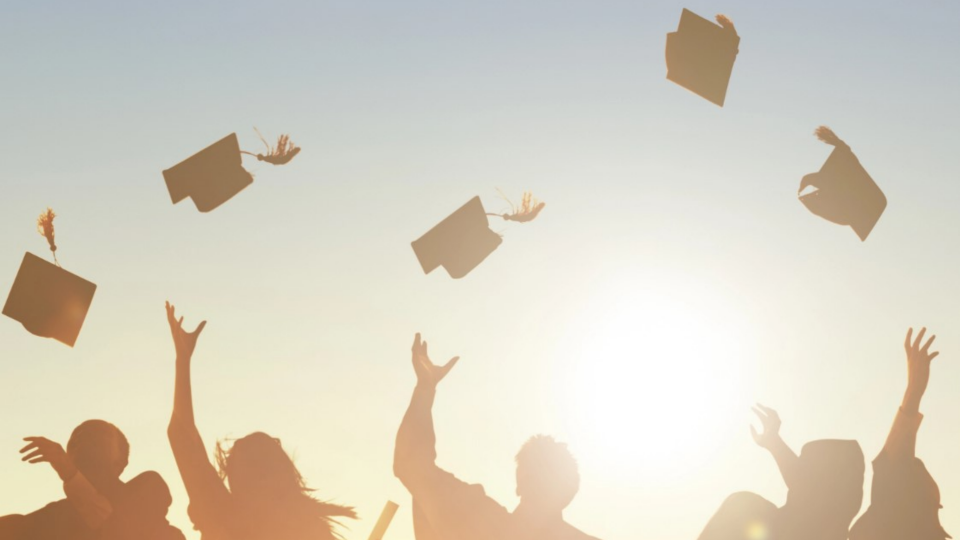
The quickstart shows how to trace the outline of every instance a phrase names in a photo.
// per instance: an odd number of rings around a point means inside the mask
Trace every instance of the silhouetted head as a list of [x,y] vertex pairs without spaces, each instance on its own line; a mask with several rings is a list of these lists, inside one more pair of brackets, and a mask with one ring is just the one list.
[[516,456],[517,469],[516,473],[517,485],[516,492],[525,506],[546,512],[554,512],[561,511],[569,505],[578,491],[580,479],[577,462],[565,444],[555,441],[551,436],[537,435],[527,441]]
[[789,510],[790,520],[795,523],[817,524],[827,530],[842,530],[845,536],[853,519],[859,512],[862,504],[865,463],[862,451],[857,441],[835,440],[817,440],[804,445],[799,458],[797,479],[790,487],[785,508]]
[[129,454],[129,444],[123,433],[114,425],[102,420],[87,420],[75,428],[68,442],[66,451],[79,471],[95,486],[101,487],[116,483],[128,464]]
[[299,493],[304,489],[303,479],[290,458],[283,450],[279,440],[261,432],[255,432],[235,441],[232,447],[228,450],[221,445],[217,444],[217,460],[221,475],[226,479],[233,494],[240,497],[261,495],[273,498],[284,493]]
[[271,537],[310,538],[320,534],[329,535],[335,517],[357,517],[353,509],[316,500],[292,460],[283,449],[280,440],[261,432],[255,432],[235,441],[228,450],[219,442],[216,449],[216,458],[221,477],[226,480],[239,512],[236,526],[249,532],[246,536],[252,538]]

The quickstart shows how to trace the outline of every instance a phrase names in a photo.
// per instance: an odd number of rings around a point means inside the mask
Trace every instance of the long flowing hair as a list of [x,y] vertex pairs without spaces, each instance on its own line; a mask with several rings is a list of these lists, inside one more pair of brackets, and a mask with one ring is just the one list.
[[220,477],[227,482],[238,511],[239,525],[247,531],[253,532],[253,537],[264,535],[279,537],[279,530],[292,531],[292,537],[306,539],[329,538],[343,538],[335,528],[344,526],[337,518],[357,518],[354,508],[319,500],[313,496],[314,490],[308,487],[293,461],[283,449],[280,440],[261,432],[255,432],[234,441],[229,449],[221,442],[217,443],[215,457]]

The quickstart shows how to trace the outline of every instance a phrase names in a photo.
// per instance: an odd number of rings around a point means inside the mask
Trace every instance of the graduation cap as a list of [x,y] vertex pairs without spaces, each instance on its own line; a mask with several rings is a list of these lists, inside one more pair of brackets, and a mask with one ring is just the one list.
[[666,51],[667,79],[722,107],[724,103],[729,81],[737,54],[740,39],[731,20],[722,14],[715,17],[720,26],[683,8],[678,30],[667,34]]
[[478,195],[472,199],[417,240],[412,243],[413,249],[425,273],[429,273],[439,266],[443,266],[452,278],[458,279],[464,277],[477,266],[503,242],[500,235],[490,230],[487,216],[497,216],[507,221],[528,222],[534,219],[546,204],[538,201],[528,192],[524,196],[520,207],[511,206],[511,213],[486,213]]
[[[18,321],[30,332],[41,337],[53,338],[71,347],[75,344],[96,290],[96,285],[60,267],[28,252],[24,257],[2,312],[6,316]],[[47,238],[56,263],[53,222],[54,214],[49,208],[38,220],[39,231]]]
[[[793,527],[804,529],[817,526],[813,523],[805,523],[813,516],[830,517],[834,520],[843,520],[847,529],[862,507],[865,466],[864,453],[856,440],[843,440],[823,439],[809,442],[803,446],[795,465],[795,479],[789,487],[784,509],[790,509],[789,515],[804,516],[802,522],[789,524]],[[811,538],[819,535],[813,534],[805,534],[797,536]]]
[[187,197],[191,198],[199,211],[208,212],[216,208],[253,183],[253,176],[242,167],[242,154],[254,156],[259,160],[275,165],[282,165],[287,163],[300,152],[300,148],[291,143],[288,135],[281,135],[276,146],[272,148],[257,130],[258,135],[267,147],[267,154],[255,154],[240,149],[236,133],[232,133],[171,168],[163,171],[163,176],[174,205]]
[[[812,213],[838,224],[851,226],[863,242],[869,235],[885,209],[887,202],[883,193],[868,174],[847,144],[840,140],[834,132],[825,126],[821,126],[814,132],[820,140],[835,147],[819,172],[805,175],[800,183],[799,199]],[[802,193],[806,188],[817,188],[814,192]]]

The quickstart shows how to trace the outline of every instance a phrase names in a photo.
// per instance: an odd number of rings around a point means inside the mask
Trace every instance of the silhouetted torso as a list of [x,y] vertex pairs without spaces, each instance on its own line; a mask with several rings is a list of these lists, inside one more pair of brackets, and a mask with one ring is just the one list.
[[101,528],[93,529],[87,524],[81,514],[70,500],[65,499],[54,502],[32,513],[22,516],[8,516],[0,519],[0,540],[183,540],[183,534],[167,522],[166,515],[170,502],[166,485],[157,473],[149,472],[140,475],[126,484],[120,484],[115,491],[106,494],[113,508],[111,514]]
[[909,414],[899,411],[895,419],[888,444],[899,444],[908,446],[911,450],[909,454],[898,457],[885,447],[873,461],[874,474],[871,492],[871,504],[867,511],[856,522],[850,532],[850,540],[943,540],[950,537],[939,523],[940,492],[937,484],[921,460],[911,454],[922,418],[920,414]]

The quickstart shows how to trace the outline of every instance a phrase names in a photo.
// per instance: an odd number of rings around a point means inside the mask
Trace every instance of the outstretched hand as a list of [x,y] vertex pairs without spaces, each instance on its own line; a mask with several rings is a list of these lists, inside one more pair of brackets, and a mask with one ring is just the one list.
[[22,454],[26,454],[22,457],[22,461],[34,464],[45,462],[49,463],[64,483],[76,474],[77,470],[72,461],[60,444],[42,437],[27,437],[23,439],[29,443],[19,451]]
[[188,332],[183,329],[183,316],[177,319],[175,313],[175,307],[166,301],[166,309],[168,322],[170,326],[173,339],[175,345],[176,353],[178,359],[187,359],[191,358],[196,345],[197,340],[200,334],[206,325],[206,321],[202,321],[193,332]]
[[930,352],[929,348],[937,336],[932,336],[923,344],[923,338],[927,329],[923,327],[914,341],[913,336],[913,328],[909,328],[904,345],[907,357],[908,377],[908,383],[907,392],[903,404],[911,408],[919,408],[919,402],[927,387],[930,375],[930,365],[933,359],[938,356],[940,352]]
[[754,440],[759,446],[768,450],[772,448],[774,444],[780,440],[779,432],[781,425],[781,419],[776,411],[759,403],[751,409],[759,418],[763,428],[763,432],[759,433],[753,425],[750,426],[752,436]]
[[458,361],[460,357],[454,357],[444,365],[440,366],[433,364],[428,355],[428,345],[426,341],[421,341],[421,335],[417,332],[412,348],[412,361],[419,385],[423,385],[429,388],[435,388],[440,381],[444,378]]

